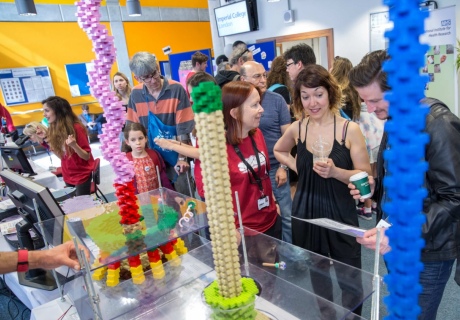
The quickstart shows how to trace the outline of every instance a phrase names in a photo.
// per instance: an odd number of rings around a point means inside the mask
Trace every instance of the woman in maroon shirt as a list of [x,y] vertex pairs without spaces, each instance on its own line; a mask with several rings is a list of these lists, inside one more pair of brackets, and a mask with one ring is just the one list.
[[61,160],[62,173],[64,181],[67,186],[76,187],[76,195],[89,195],[91,187],[92,173],[94,166],[94,161],[89,144],[86,130],[72,109],[68,101],[58,96],[52,96],[42,101],[43,106],[44,116],[48,121],[49,125],[47,140],[51,149]]

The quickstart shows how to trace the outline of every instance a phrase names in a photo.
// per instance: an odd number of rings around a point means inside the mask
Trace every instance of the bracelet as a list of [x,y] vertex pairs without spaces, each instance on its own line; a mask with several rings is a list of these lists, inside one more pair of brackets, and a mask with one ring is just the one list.
[[280,167],[285,170],[289,170],[289,167],[287,165],[281,164]]
[[186,157],[179,157],[178,160],[181,161],[186,161]]
[[26,249],[18,249],[18,253],[17,272],[24,272],[28,271],[29,267],[28,260],[28,250]]

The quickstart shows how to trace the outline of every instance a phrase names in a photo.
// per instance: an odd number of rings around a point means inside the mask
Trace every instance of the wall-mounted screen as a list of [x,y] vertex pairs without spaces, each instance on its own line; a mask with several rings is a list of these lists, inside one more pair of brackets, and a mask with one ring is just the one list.
[[257,5],[255,0],[249,0],[232,3],[215,9],[214,8],[217,27],[220,38],[221,37],[258,30],[259,29],[258,22]]

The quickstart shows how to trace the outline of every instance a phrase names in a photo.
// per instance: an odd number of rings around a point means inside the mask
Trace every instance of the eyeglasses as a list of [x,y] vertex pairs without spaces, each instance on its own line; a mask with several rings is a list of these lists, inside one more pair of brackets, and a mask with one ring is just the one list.
[[252,77],[254,80],[258,80],[260,81],[262,77],[265,79],[267,78],[267,73],[262,73],[264,74],[256,74],[252,75]]
[[144,82],[149,82],[153,79],[156,79],[160,77],[160,75],[158,71],[156,71],[151,74],[144,77],[140,77],[138,78],[141,82],[146,83]]
[[295,62],[291,62],[286,64],[286,69],[290,67],[291,65],[295,64]]

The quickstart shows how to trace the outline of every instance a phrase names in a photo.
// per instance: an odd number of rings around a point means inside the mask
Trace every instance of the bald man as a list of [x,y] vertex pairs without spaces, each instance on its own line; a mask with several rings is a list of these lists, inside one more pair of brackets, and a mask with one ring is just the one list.
[[267,75],[263,65],[254,61],[247,61],[241,67],[240,72],[242,81],[250,82],[259,88],[262,93],[261,100],[261,104],[264,110],[259,127],[263,134],[265,139],[269,154],[270,164],[270,171],[269,173],[275,198],[280,208],[282,220],[282,234],[284,242],[292,243],[291,220],[291,214],[292,202],[289,181],[289,174],[287,166],[281,165],[275,157],[273,151],[274,145],[290,125],[291,121],[289,110],[283,97],[276,93],[269,91],[266,85]]

